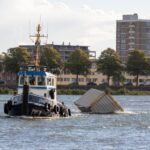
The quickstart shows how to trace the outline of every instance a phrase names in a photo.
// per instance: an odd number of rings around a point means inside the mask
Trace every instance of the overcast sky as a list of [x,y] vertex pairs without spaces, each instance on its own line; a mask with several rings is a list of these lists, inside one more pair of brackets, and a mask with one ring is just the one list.
[[[150,19],[150,0],[0,0],[0,19],[1,17],[0,26],[0,51],[7,51],[8,48],[17,46],[20,44],[33,44],[29,38],[29,34],[34,34],[37,23],[41,23],[43,27],[43,33],[48,34],[48,38],[47,43],[52,43],[52,40],[56,44],[62,44],[63,42],[68,45],[69,41],[72,45],[88,45],[90,50],[93,50],[97,52],[97,56],[99,56],[101,51],[109,47],[114,48],[115,50],[116,20],[121,19],[123,14],[128,14],[139,13],[139,18],[146,19]],[[47,42],[43,39],[43,43]]]

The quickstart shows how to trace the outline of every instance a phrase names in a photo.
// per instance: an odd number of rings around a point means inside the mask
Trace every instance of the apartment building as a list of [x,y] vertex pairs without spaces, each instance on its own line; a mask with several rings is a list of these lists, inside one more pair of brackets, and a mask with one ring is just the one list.
[[[42,47],[46,46],[51,47],[55,49],[59,52],[61,56],[61,60],[64,61],[68,59],[71,53],[77,49],[81,49],[85,52],[88,53],[91,58],[96,58],[96,53],[95,51],[91,51],[89,50],[89,46],[73,45],[69,44],[71,43],[67,44],[62,43],[62,45],[60,45],[52,43],[52,44],[41,45],[41,47]],[[22,47],[27,48],[27,49],[30,54],[30,56],[34,56],[35,50],[35,46],[33,45],[20,45],[20,47]]]
[[[98,84],[102,81],[100,80],[104,81],[106,80],[104,76],[103,78],[103,75],[99,75],[96,71],[96,53],[95,51],[91,51],[89,50],[89,46],[73,45],[71,45],[71,43],[66,44],[62,43],[62,45],[57,45],[52,42],[52,44],[41,45],[41,47],[42,47],[46,46],[51,47],[55,49],[60,53],[61,59],[62,61],[66,61],[69,57],[71,53],[77,49],[80,49],[89,54],[90,60],[92,61],[92,65],[90,74],[86,76],[79,75],[79,84],[82,85],[87,85],[87,83],[92,82]],[[66,85],[74,83],[76,79],[76,75],[70,74],[63,72],[57,77],[57,85]],[[31,57],[34,56],[35,51],[34,50],[34,45],[20,45],[20,47],[22,47],[27,48],[28,52],[29,52]]]
[[122,20],[117,20],[116,27],[116,49],[120,56],[123,63],[126,63],[128,55],[129,52],[135,49],[138,49],[143,50],[150,58],[150,20],[143,19],[139,19],[138,16],[138,14],[132,14],[130,15],[123,15],[123,16]]
[[[92,63],[90,70],[90,73],[87,75],[85,76],[81,75],[80,74],[78,79],[79,85],[87,85],[88,83],[92,83],[91,82],[96,84],[97,85],[104,83],[108,82],[107,81],[107,77],[102,74],[97,72],[97,70],[96,59],[91,59],[91,63]],[[76,75],[72,74],[68,74],[62,73],[61,74],[57,76],[57,85],[67,85],[72,84],[76,82]],[[112,82],[111,83],[112,85]]]

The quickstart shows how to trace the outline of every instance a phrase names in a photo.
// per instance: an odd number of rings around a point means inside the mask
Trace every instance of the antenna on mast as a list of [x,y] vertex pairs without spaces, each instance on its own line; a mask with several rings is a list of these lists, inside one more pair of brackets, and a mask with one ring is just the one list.
[[35,66],[39,66],[40,62],[39,55],[40,50],[41,38],[47,38],[47,36],[44,36],[46,35],[40,33],[41,31],[41,26],[42,25],[38,24],[36,30],[38,32],[34,35],[30,35],[31,40],[33,41],[35,45],[34,59],[35,63],[34,61]]
[[46,39],[45,44],[47,44],[48,36],[48,24],[47,22],[46,33]]

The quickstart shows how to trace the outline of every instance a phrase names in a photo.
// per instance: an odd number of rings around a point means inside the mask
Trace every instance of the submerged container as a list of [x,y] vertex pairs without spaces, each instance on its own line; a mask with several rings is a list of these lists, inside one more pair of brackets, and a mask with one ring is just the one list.
[[99,90],[93,89],[91,89],[88,91],[76,101],[74,102],[77,107],[83,112],[93,113],[106,114],[111,113],[122,112],[124,111],[122,107],[120,105],[110,94],[106,94],[106,93]]

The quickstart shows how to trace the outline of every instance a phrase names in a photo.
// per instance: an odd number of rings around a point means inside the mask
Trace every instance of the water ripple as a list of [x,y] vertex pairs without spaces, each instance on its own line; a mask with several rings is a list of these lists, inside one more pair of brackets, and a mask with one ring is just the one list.
[[141,149],[148,150],[150,146],[150,96],[116,96],[116,98],[124,109],[125,110],[123,113],[119,113],[112,115],[82,114],[73,103],[80,96],[60,96],[58,97],[60,101],[64,101],[67,106],[71,108],[72,112],[72,116],[68,118],[52,118],[44,119],[38,118],[38,119],[27,117],[22,118],[18,117],[10,117],[6,116],[3,112],[3,103],[11,96],[6,95],[0,97],[0,145],[0,149],[5,150],[11,149],[18,150],[34,150],[32,149],[41,150],[104,150],[134,150]]

